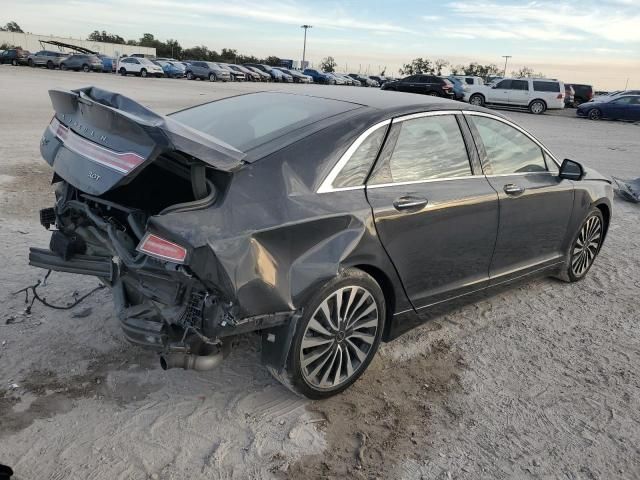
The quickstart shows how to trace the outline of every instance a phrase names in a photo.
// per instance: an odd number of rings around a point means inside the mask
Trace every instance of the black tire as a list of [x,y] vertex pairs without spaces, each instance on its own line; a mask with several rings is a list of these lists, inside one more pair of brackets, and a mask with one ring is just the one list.
[[208,78],[210,82],[215,82],[217,79],[215,74],[214,73],[210,73],[208,77]]
[[[572,283],[583,280],[595,261],[602,245],[606,231],[606,227],[603,215],[600,209],[593,207],[588,213],[574,237],[567,255],[567,260],[564,267],[558,278],[564,281]],[[585,262],[581,261],[581,255]]]
[[50,69],[55,69],[55,67],[54,63],[50,60],[49,60],[46,65],[47,68]]
[[[338,275],[316,291],[303,305],[304,314],[297,324],[295,333],[284,370],[280,373],[271,367],[267,367],[273,376],[293,392],[311,399],[322,399],[338,394],[354,383],[366,369],[374,357],[379,345],[385,325],[386,307],[384,295],[378,283],[364,271],[353,268],[344,270]],[[321,308],[323,304],[337,306],[336,302],[330,300],[337,299],[337,293],[344,302],[339,310],[343,319],[337,323],[338,327],[333,331],[325,330],[326,334],[320,333],[322,319],[328,319]],[[321,386],[329,377],[333,377],[333,385]],[[322,376],[318,385],[314,385],[313,378]],[[303,365],[303,355],[309,356],[307,365]],[[309,346],[309,343],[317,343],[318,339],[322,344]],[[303,354],[305,350],[314,349],[311,353]],[[307,369],[321,370],[315,374]],[[374,322],[376,326],[368,326]],[[330,315],[336,311],[332,309]]]
[[82,66],[82,70],[86,73],[90,72],[91,70],[90,66],[87,64],[83,64]]
[[60,65],[60,69],[64,71],[68,70],[67,69],[67,67],[65,63],[61,63]]
[[142,70],[141,68],[140,75],[142,78],[146,78],[147,76],[147,70],[143,68]]
[[14,66],[18,66],[18,62],[17,59],[12,59],[11,64]]
[[193,73],[190,71],[189,70],[186,74],[186,78],[189,80],[193,80],[194,78]]
[[472,94],[468,102],[472,105],[483,107],[485,104],[485,99],[483,95],[479,94]]
[[530,113],[538,115],[543,113],[546,111],[547,107],[546,103],[542,100],[536,99],[530,103],[528,108]]
[[127,72],[125,68],[123,67],[121,67],[119,71],[120,75],[125,76],[127,75]]
[[591,120],[598,120],[602,119],[602,113],[600,109],[598,108],[593,108],[588,112],[587,117]]
[[28,66],[34,68],[35,66],[35,64],[32,59],[28,59]]
[[441,96],[436,92],[434,91],[431,91],[427,93],[428,96],[432,96],[437,97]]

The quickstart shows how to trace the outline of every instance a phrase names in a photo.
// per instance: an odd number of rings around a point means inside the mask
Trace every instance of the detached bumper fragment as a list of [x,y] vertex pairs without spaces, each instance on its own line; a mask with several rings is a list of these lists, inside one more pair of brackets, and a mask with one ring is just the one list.
[[29,265],[55,271],[79,274],[84,275],[95,276],[106,279],[111,282],[115,277],[115,266],[110,258],[106,257],[86,255],[76,255],[69,260],[65,260],[53,252],[49,250],[37,248],[30,248],[29,257]]

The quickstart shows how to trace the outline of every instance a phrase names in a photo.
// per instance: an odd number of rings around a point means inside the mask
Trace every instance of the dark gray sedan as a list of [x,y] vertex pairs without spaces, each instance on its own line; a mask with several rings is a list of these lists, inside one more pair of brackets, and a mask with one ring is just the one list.
[[366,370],[381,341],[389,341],[442,309],[474,300],[487,290],[539,276],[554,276],[573,283],[584,278],[601,249],[611,218],[612,186],[604,177],[572,160],[560,161],[532,135],[503,116],[484,109],[437,98],[367,89],[324,89],[302,86],[295,93],[259,92],[217,100],[164,117],[120,95],[95,88],[50,92],[56,114],[41,140],[41,154],[55,171],[57,202],[41,212],[41,224],[55,227],[49,248],[31,248],[30,264],[48,269],[97,276],[111,288],[124,334],[130,341],[160,351],[163,368],[211,369],[226,356],[233,336],[256,330],[262,335],[262,357],[269,370],[290,389],[311,398],[325,398],[346,389]]

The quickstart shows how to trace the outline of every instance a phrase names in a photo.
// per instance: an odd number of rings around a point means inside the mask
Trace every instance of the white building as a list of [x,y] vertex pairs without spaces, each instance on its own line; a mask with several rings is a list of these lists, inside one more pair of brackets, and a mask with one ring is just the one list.
[[75,38],[44,35],[38,35],[27,33],[0,32],[0,44],[5,43],[27,50],[34,53],[43,49],[57,51],[57,50],[68,51],[68,49],[60,49],[56,46],[44,44],[40,45],[40,40],[45,41],[55,41],[67,44],[70,44],[85,48],[110,56],[115,57],[119,55],[130,55],[135,53],[139,53],[149,55],[156,55],[156,49],[149,47],[143,47],[110,43],[97,42]]

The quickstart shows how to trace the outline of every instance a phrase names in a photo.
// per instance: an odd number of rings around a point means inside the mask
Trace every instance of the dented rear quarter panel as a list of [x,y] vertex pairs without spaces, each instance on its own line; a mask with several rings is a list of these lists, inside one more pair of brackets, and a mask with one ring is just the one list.
[[383,278],[377,279],[390,285],[390,311],[403,311],[411,308],[392,263],[386,254],[377,236],[371,208],[367,201],[364,189],[318,194],[316,190],[326,174],[358,135],[381,118],[377,112],[351,117],[288,146],[233,173],[229,186],[222,198],[208,209],[173,213],[152,217],[149,223],[155,228],[184,240],[197,251],[202,261],[192,264],[195,273],[213,286],[225,289],[226,296],[238,306],[240,317],[245,317],[298,309],[314,290],[336,275],[340,269],[352,266],[365,266]]

